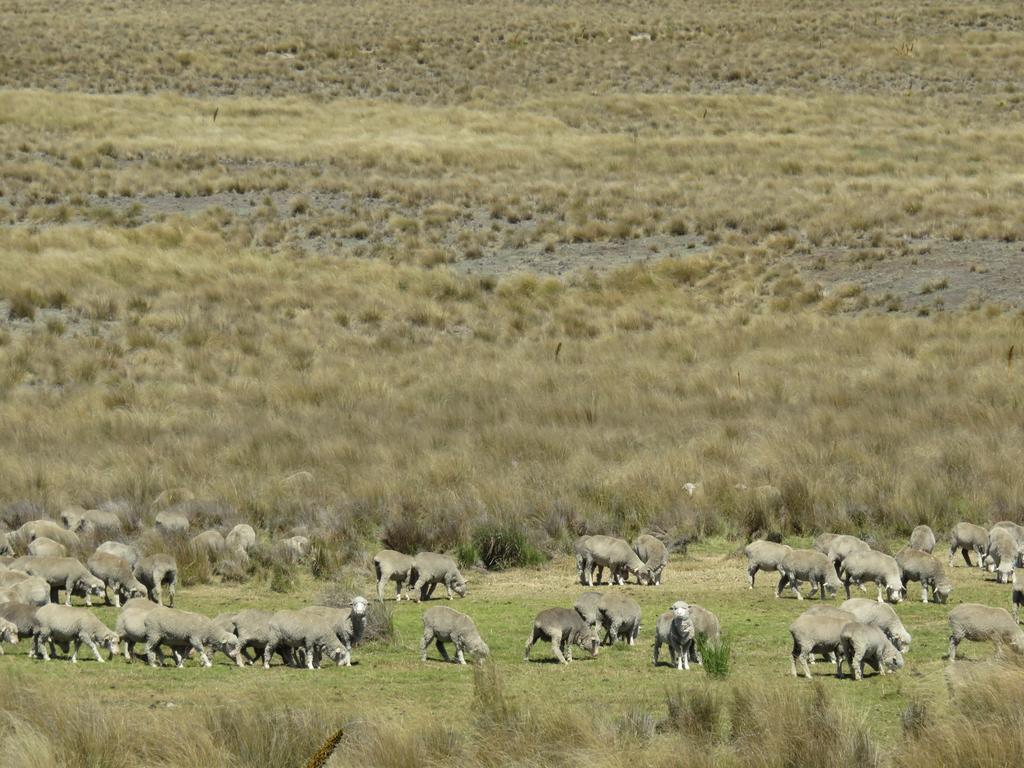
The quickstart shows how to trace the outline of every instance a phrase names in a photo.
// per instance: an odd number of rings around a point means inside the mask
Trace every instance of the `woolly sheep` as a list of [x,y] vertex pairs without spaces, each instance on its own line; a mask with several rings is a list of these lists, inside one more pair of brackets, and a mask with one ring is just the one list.
[[159,605],[146,598],[134,598],[129,600],[122,606],[115,625],[115,632],[118,634],[126,662],[131,663],[135,657],[135,644],[146,642],[145,616]]
[[610,583],[621,583],[631,574],[636,576],[639,583],[651,583],[651,571],[637,555],[625,540],[609,536],[597,535],[589,537],[583,544],[584,566],[588,586],[594,586],[594,572],[596,568],[598,584],[600,583],[604,568],[608,568]]
[[190,523],[187,517],[183,513],[172,511],[165,511],[158,513],[155,519],[155,526],[156,530],[163,534],[184,534],[190,529]]
[[377,592],[379,600],[384,601],[384,588],[389,581],[395,581],[395,600],[400,602],[403,584],[407,584],[411,587],[414,581],[413,570],[414,557],[392,550],[380,550],[374,557],[373,561],[377,582]]
[[694,603],[688,603],[692,631],[683,645],[683,653],[691,660],[698,664],[703,664],[703,658],[698,648],[698,640],[711,644],[718,644],[721,638],[720,623],[718,618],[710,611]]
[[1010,583],[1013,577],[1018,551],[1018,544],[1013,534],[1004,527],[993,527],[989,532],[989,545],[986,553],[996,573],[996,579],[998,583]]
[[65,605],[70,606],[72,595],[84,596],[87,605],[92,606],[91,597],[104,594],[104,584],[89,572],[83,564],[75,558],[63,557],[39,557],[30,559],[25,565],[24,570],[31,575],[45,579],[50,586],[50,602],[58,603],[60,590],[65,590]]
[[117,555],[101,552],[96,552],[89,559],[86,565],[90,572],[104,583],[104,597],[107,605],[111,605],[109,590],[113,591],[115,607],[120,607],[122,599],[141,598],[147,596],[148,591],[145,585],[137,579],[128,563]]
[[763,540],[758,540],[750,543],[743,549],[747,559],[747,573],[750,590],[754,588],[755,576],[758,571],[777,572],[784,557],[793,550],[790,546]]
[[310,552],[311,543],[308,537],[300,535],[296,535],[279,541],[276,546],[287,558],[293,561],[298,561],[304,559]]
[[229,551],[248,553],[250,549],[255,546],[257,539],[256,533],[252,526],[245,524],[238,524],[229,532],[225,538],[225,545]]
[[833,541],[840,534],[825,532],[816,536],[812,545],[812,549],[827,555]]
[[576,563],[578,580],[581,585],[587,585],[586,568],[585,568],[587,556],[587,541],[591,538],[588,534],[577,538],[573,544],[573,551]]
[[38,538],[45,537],[64,545],[68,551],[76,551],[80,546],[80,538],[73,532],[67,530],[54,521],[41,519],[26,522],[15,532],[15,539],[27,544]]
[[926,525],[918,525],[913,530],[910,536],[909,543],[910,548],[922,551],[931,554],[936,544],[936,538],[931,528]]
[[25,578],[5,589],[5,594],[14,602],[18,602],[37,607],[49,604],[51,592],[50,586],[45,579],[35,576],[26,576]]
[[173,556],[165,554],[155,554],[140,559],[134,569],[135,577],[146,587],[149,599],[162,606],[163,587],[167,585],[169,604],[173,608],[177,578],[177,563]]
[[528,661],[532,647],[538,640],[549,641],[555,658],[563,665],[572,662],[572,646],[576,645],[590,653],[593,658],[598,655],[599,640],[595,632],[574,609],[551,608],[542,611],[535,617],[531,634],[526,643],[524,651],[524,661]]
[[366,614],[368,603],[365,598],[358,596],[351,599],[348,606],[340,608],[323,606],[313,606],[301,609],[302,611],[321,617],[329,623],[342,645],[344,652],[337,665],[351,666],[351,648],[360,642],[365,626]]
[[307,669],[318,668],[317,661],[322,655],[330,658],[340,665],[343,661],[345,650],[334,629],[327,620],[317,615],[306,612],[285,610],[276,612],[271,618],[269,640],[264,650],[263,659],[264,668],[269,669],[272,655],[280,649],[286,653],[286,657],[297,663],[299,649],[305,651],[305,664]]
[[102,531],[113,534],[120,533],[122,529],[122,523],[120,518],[114,511],[103,511],[95,509],[85,510],[80,507],[74,507],[63,510],[60,516],[61,521],[67,529],[74,532],[91,533],[98,531]]
[[19,641],[19,635],[17,625],[6,619],[0,618],[0,656],[4,655],[3,644],[17,644]]
[[599,605],[603,596],[602,592],[588,591],[580,594],[575,603],[574,608],[588,625],[595,628],[600,620]]
[[678,670],[689,669],[689,655],[688,648],[694,636],[694,630],[690,615],[689,605],[683,601],[676,601],[670,609],[659,616],[656,623],[655,638],[653,649],[653,663],[656,668],[658,664],[661,646],[668,645],[671,663]]
[[202,667],[212,667],[211,656],[214,650],[220,650],[239,666],[243,665],[237,636],[215,626],[209,618],[198,614],[168,607],[158,606],[145,613],[144,622],[146,634],[146,655],[150,666],[163,666],[162,646],[170,647],[177,667],[181,668],[190,651],[198,653]]
[[190,549],[196,554],[213,559],[220,555],[225,550],[225,538],[219,531],[211,529],[202,532],[193,537],[189,543]]
[[420,645],[421,660],[425,662],[427,658],[427,648],[432,641],[445,662],[450,661],[444,642],[454,643],[456,651],[456,662],[461,665],[465,664],[465,653],[469,653],[479,661],[490,654],[489,648],[483,640],[471,618],[446,606],[434,606],[424,612],[422,619],[424,630]]
[[954,662],[959,644],[965,639],[973,641],[992,641],[998,644],[1007,644],[1017,652],[1024,652],[1024,634],[1011,614],[1004,609],[971,603],[964,603],[954,608],[950,613],[948,619],[950,630],[949,660]]
[[845,534],[836,536],[830,543],[828,554],[829,559],[833,561],[838,572],[843,561],[852,553],[866,551],[870,550],[870,546],[862,540],[854,536]]
[[28,554],[35,557],[64,557],[68,554],[65,546],[47,537],[40,537],[33,540],[28,546]]
[[110,554],[120,557],[127,562],[130,567],[134,570],[140,558],[140,553],[135,547],[116,541],[105,541],[97,547],[96,552]]
[[968,567],[972,567],[969,555],[970,551],[976,552],[978,560],[978,566],[983,568],[983,559],[988,549],[989,541],[988,531],[980,526],[965,522],[961,522],[954,526],[950,534],[949,566],[952,567],[956,551],[960,550]]
[[805,613],[800,616],[790,625],[789,630],[793,644],[791,654],[791,673],[794,677],[798,676],[796,663],[798,659],[802,665],[804,676],[810,680],[809,658],[815,653],[836,659],[836,675],[841,676],[841,664],[840,651],[842,630],[849,622],[844,618],[828,615],[818,615]]
[[51,655],[55,655],[54,644],[64,647],[73,642],[74,649],[69,661],[76,663],[80,646],[84,643],[91,649],[97,661],[103,663],[98,646],[107,647],[110,659],[119,652],[117,634],[101,622],[96,616],[86,609],[54,604],[50,604],[39,608],[36,612],[33,640],[36,655],[41,656],[44,661],[49,661]]
[[878,627],[884,632],[901,652],[906,653],[910,648],[912,637],[894,610],[890,605],[866,598],[852,598],[842,603],[840,608],[853,614],[856,621]]
[[[266,647],[270,640],[270,621],[274,614],[270,611],[255,609],[248,609],[232,615],[229,624],[223,627],[229,631],[235,634],[239,642],[239,650],[243,660],[252,663],[262,658]],[[251,660],[248,652],[251,649],[255,655]]]
[[937,558],[925,551],[907,547],[897,553],[896,559],[901,571],[903,584],[905,590],[909,582],[913,581],[921,583],[921,600],[924,604],[929,602],[929,588],[932,601],[938,603],[946,603],[953,587],[945,571],[943,564]]
[[905,591],[899,566],[894,557],[872,550],[852,552],[843,560],[841,578],[844,584],[847,598],[850,599],[850,584],[856,584],[864,590],[863,582],[873,581],[877,587],[877,602],[883,602],[883,590],[887,593],[891,602],[898,603],[902,601]]
[[612,645],[621,637],[630,646],[634,645],[641,626],[641,607],[634,599],[618,594],[604,594],[598,604],[599,620],[606,633],[601,644]]
[[876,627],[858,622],[849,622],[841,630],[841,641],[842,657],[837,665],[837,675],[842,678],[842,662],[844,658],[855,680],[862,680],[865,662],[883,676],[889,671],[894,671],[902,668],[904,664],[903,655],[882,631]]
[[[15,625],[19,640],[33,638],[35,631],[37,607],[17,602],[0,604],[0,618],[5,620]],[[35,656],[34,649],[31,643],[27,654],[31,658]]]
[[1018,547],[1024,546],[1024,527],[1012,521],[999,521],[992,528],[1000,528],[1010,533],[1018,545]]
[[650,579],[652,584],[661,585],[661,578],[668,561],[668,549],[662,541],[650,534],[642,534],[633,541],[632,547],[639,559],[646,565],[650,572]]
[[453,559],[445,555],[427,552],[420,552],[414,558],[413,569],[415,573],[416,580],[413,586],[417,602],[430,598],[438,584],[444,584],[449,600],[453,599],[453,592],[461,597],[466,595],[466,582]]
[[30,577],[25,571],[19,570],[0,569],[0,588],[8,588],[17,584]]
[[788,583],[800,601],[804,599],[799,590],[800,581],[809,581],[811,588],[810,593],[812,596],[815,590],[819,590],[820,599],[825,599],[827,593],[829,597],[834,597],[841,584],[832,561],[828,556],[812,550],[796,549],[785,555],[778,567],[780,578],[775,594],[776,598],[780,597],[782,591]]

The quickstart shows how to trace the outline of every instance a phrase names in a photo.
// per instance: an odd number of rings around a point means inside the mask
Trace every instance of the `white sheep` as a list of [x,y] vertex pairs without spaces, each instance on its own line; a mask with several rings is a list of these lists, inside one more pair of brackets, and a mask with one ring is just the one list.
[[54,643],[65,647],[70,643],[74,643],[74,650],[69,661],[76,663],[79,650],[83,643],[89,646],[98,662],[104,662],[99,650],[101,645],[108,649],[110,659],[118,652],[118,635],[101,622],[95,615],[85,609],[56,604],[51,604],[41,607],[36,611],[33,644],[35,653],[47,662],[54,653]]
[[784,558],[793,550],[788,545],[762,540],[758,540],[750,543],[743,549],[747,559],[747,571],[749,588],[754,589],[756,572],[762,571],[774,573],[778,571],[779,566]]
[[1017,652],[1024,652],[1024,634],[1011,614],[1005,609],[970,603],[964,603],[951,610],[948,619],[950,631],[949,660],[955,661],[958,645],[965,639],[973,641],[992,641],[998,644],[1007,644]]

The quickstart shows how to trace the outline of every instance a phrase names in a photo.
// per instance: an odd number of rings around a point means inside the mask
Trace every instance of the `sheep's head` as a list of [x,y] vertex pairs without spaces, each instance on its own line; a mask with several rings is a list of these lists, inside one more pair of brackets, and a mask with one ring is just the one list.
[[953,589],[953,585],[947,581],[945,582],[937,583],[933,591],[934,601],[941,604],[947,604],[949,596]]
[[16,625],[11,624],[0,627],[0,643],[14,644],[18,644],[19,638]]
[[894,603],[900,603],[904,598],[906,591],[900,582],[896,582],[887,584],[886,588],[888,595],[890,601]]
[[352,616],[361,616],[365,615],[368,607],[368,602],[364,597],[359,596],[352,598],[350,603],[351,609]]
[[655,583],[655,579],[654,574],[650,567],[645,565],[636,571],[639,582],[644,584],[651,585]]
[[109,653],[109,659],[119,654],[120,642],[119,636],[114,632],[108,630],[101,639],[101,645],[107,649]]
[[1010,645],[1017,653],[1024,653],[1024,631],[1018,630],[1014,638],[1011,640]]
[[123,586],[121,590],[122,596],[125,600],[136,598],[143,598],[148,596],[148,593],[145,587],[141,583],[137,582],[134,584]]
[[490,655],[490,651],[488,646],[479,635],[474,635],[466,639],[465,646],[466,650],[477,660],[482,660]]
[[683,621],[689,621],[691,613],[689,604],[684,601],[678,601],[673,603],[670,609],[673,613],[676,620]]
[[893,632],[893,636],[890,638],[897,649],[903,653],[907,653],[909,651],[911,644],[911,635],[905,628],[900,627],[895,631]]
[[452,591],[460,597],[465,597],[466,591],[466,586],[467,582],[463,577],[458,577],[452,582],[451,587]]
[[575,643],[581,648],[589,652],[592,657],[597,657],[599,646],[599,638],[595,629],[588,625],[584,629],[580,631],[576,637]]
[[213,642],[212,644],[213,648],[220,651],[236,662],[237,666],[243,666],[244,662],[238,637],[234,633],[218,628],[214,632]]
[[883,651],[882,664],[888,669],[892,671],[902,669],[904,665],[904,661],[903,654],[893,645],[887,645],[886,649]]
[[325,639],[319,646],[321,654],[333,660],[338,666],[342,665],[344,661],[345,651],[343,646],[336,636]]

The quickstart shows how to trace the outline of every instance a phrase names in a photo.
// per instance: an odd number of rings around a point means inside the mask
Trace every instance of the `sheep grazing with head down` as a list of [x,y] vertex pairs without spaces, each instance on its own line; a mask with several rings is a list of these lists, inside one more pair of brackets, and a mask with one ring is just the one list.
[[113,592],[115,606],[120,607],[121,601],[134,598],[147,597],[148,589],[137,579],[128,563],[120,557],[108,553],[96,552],[87,560],[87,566],[94,576],[104,582],[104,595],[107,606],[111,604],[109,590]]
[[[903,655],[882,631],[876,627],[858,622],[852,622],[845,625],[841,632],[841,642],[842,658],[847,663],[855,680],[862,680],[865,662],[882,675],[902,668],[904,664]],[[837,664],[837,675],[842,678],[842,660]]]
[[532,647],[538,640],[544,640],[551,643],[552,652],[561,665],[572,662],[572,646],[576,645],[590,653],[593,658],[598,655],[599,640],[592,627],[573,609],[552,608],[540,612],[535,618],[531,634],[527,641],[524,652],[524,661],[528,661]]
[[123,649],[125,662],[132,663],[136,656],[135,649],[136,644],[146,642],[145,616],[159,605],[146,598],[133,598],[123,604],[117,618],[115,629]]
[[33,643],[35,653],[47,662],[55,653],[54,644],[64,647],[73,643],[74,650],[69,660],[75,664],[80,647],[84,643],[91,649],[97,661],[102,663],[104,659],[100,655],[99,646],[107,647],[111,659],[118,651],[118,635],[104,624],[88,610],[56,604],[50,604],[41,607],[36,611]]
[[604,594],[598,602],[598,618],[606,633],[601,644],[612,645],[621,637],[630,646],[635,644],[641,625],[641,607],[635,600],[620,594]]
[[968,567],[973,567],[968,554],[972,551],[977,555],[979,568],[984,567],[984,560],[989,544],[989,534],[985,528],[971,523],[962,522],[955,525],[950,533],[949,566],[952,567],[956,551],[960,551]]
[[820,593],[820,599],[826,599],[826,592],[829,597],[834,597],[842,583],[839,578],[831,560],[827,555],[811,550],[797,549],[790,552],[784,556],[778,567],[780,578],[775,594],[776,598],[780,597],[783,589],[789,584],[799,600],[805,599],[798,589],[802,581],[809,582],[811,589],[810,593],[812,596],[817,589]]
[[490,652],[488,647],[481,637],[471,618],[446,606],[434,606],[425,611],[422,618],[424,631],[420,646],[421,660],[425,662],[427,658],[427,648],[432,641],[445,662],[451,660],[444,643],[449,642],[454,644],[456,652],[456,663],[464,666],[466,652],[477,660],[482,660],[488,656]]
[[763,540],[758,540],[750,543],[743,549],[747,559],[747,572],[749,588],[753,590],[757,571],[763,571],[773,573],[777,572],[782,561],[792,550],[790,546]]
[[334,631],[343,648],[343,655],[338,662],[339,666],[351,666],[351,649],[360,642],[364,630],[368,603],[366,599],[360,596],[352,597],[348,605],[340,608],[324,606],[313,606],[300,609],[303,612],[318,616],[327,621]]
[[973,641],[989,641],[1008,646],[1018,653],[1024,652],[1024,634],[1011,614],[1005,609],[970,603],[965,603],[953,608],[948,617],[950,632],[949,658],[952,662],[956,659],[958,646],[965,639]]
[[922,603],[929,603],[929,589],[932,601],[938,603],[946,603],[953,588],[952,584],[945,572],[943,564],[932,555],[926,552],[907,547],[897,553],[896,560],[901,570],[904,589],[912,581],[920,582],[922,591],[921,597]]
[[919,525],[912,530],[908,547],[931,554],[936,544],[936,538],[931,528],[926,525]]
[[158,606],[145,613],[144,622],[146,634],[146,656],[151,667],[163,666],[162,646],[168,646],[172,652],[177,667],[181,668],[192,650],[198,655],[203,667],[212,667],[211,657],[214,650],[220,650],[239,666],[243,666],[244,662],[239,651],[239,641],[235,635],[215,625],[211,619],[202,615],[167,607]]
[[413,587],[417,602],[429,599],[438,585],[443,584],[446,588],[448,600],[453,599],[453,593],[464,598],[466,593],[466,581],[453,558],[446,555],[428,552],[420,552],[413,559],[413,569],[415,576]]
[[249,524],[238,524],[231,530],[225,538],[225,546],[230,552],[237,553],[247,553],[255,546],[257,539],[255,530]]
[[58,603],[60,590],[65,590],[65,605],[70,606],[72,595],[84,596],[87,605],[91,606],[93,596],[102,596],[105,591],[104,583],[91,574],[81,562],[74,558],[62,557],[36,557],[28,560],[25,564],[24,570],[31,575],[45,579],[51,588],[50,602]]
[[594,572],[597,571],[597,582],[600,583],[605,567],[609,570],[609,581],[613,584],[623,584],[631,574],[636,576],[639,583],[651,583],[653,578],[651,570],[637,555],[627,541],[615,537],[596,535],[588,537],[582,545],[584,561],[583,566],[586,574],[588,586],[594,586]]
[[846,558],[850,555],[856,552],[870,551],[870,546],[862,540],[854,536],[845,534],[836,536],[830,543],[828,553],[828,557],[834,564],[838,573]]
[[163,606],[163,587],[167,586],[169,605],[173,608],[177,579],[177,564],[174,556],[158,553],[140,559],[134,569],[134,576],[146,587],[149,599]]
[[[640,559],[646,565],[650,572],[651,583],[655,585],[661,585],[661,578],[668,561],[668,549],[662,541],[650,534],[642,534],[635,539],[632,546],[634,551]],[[640,578],[638,574],[637,579],[640,584]]]
[[809,661],[813,653],[836,659],[836,674],[841,677],[841,636],[843,628],[849,623],[847,618],[834,615],[818,615],[806,613],[799,617],[790,625],[789,630],[792,640],[791,663],[791,674],[797,678],[797,660],[801,663],[805,677],[811,679]]
[[856,621],[878,627],[885,633],[899,650],[904,653],[908,652],[911,644],[911,636],[894,610],[890,605],[866,598],[852,598],[842,603],[840,608],[853,614]]
[[291,665],[299,666],[300,651],[304,656],[306,669],[312,670],[319,668],[319,660],[326,656],[340,666],[344,661],[345,650],[332,625],[328,620],[316,614],[302,611],[285,610],[276,612],[271,618],[269,641],[265,647],[263,657],[264,669],[270,669],[270,662],[275,652],[280,652]]
[[872,550],[851,552],[842,562],[841,577],[845,587],[846,597],[850,599],[850,585],[855,584],[864,589],[863,584],[866,580],[875,582],[878,592],[877,601],[883,603],[883,590],[887,593],[890,600],[895,603],[901,602],[905,591],[899,565],[894,557]]
[[1013,577],[1019,550],[1019,546],[1012,532],[1003,527],[992,527],[989,533],[989,543],[987,551],[987,558],[990,563],[990,570],[995,570],[997,583],[1011,583]]

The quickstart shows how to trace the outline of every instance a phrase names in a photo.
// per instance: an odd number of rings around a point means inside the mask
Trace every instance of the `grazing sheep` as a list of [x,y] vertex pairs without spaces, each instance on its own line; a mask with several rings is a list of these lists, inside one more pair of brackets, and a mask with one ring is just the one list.
[[365,626],[366,614],[368,603],[365,598],[358,596],[352,599],[347,607],[340,608],[323,606],[313,606],[301,609],[302,611],[325,619],[331,626],[342,645],[344,652],[337,665],[351,666],[351,648],[360,642]]
[[9,601],[18,602],[37,607],[49,604],[51,592],[50,586],[45,579],[35,576],[27,576],[20,581],[6,588],[4,593]]
[[116,541],[106,541],[97,547],[96,552],[110,554],[120,557],[128,563],[130,567],[134,570],[140,558],[140,553],[135,547]]
[[683,648],[684,654],[692,661],[700,665],[703,664],[703,659],[698,647],[698,640],[712,644],[718,644],[721,638],[720,623],[718,618],[711,612],[696,604],[689,603],[688,606],[692,631],[688,639],[684,641]]
[[117,619],[115,630],[122,644],[125,661],[131,664],[135,656],[135,644],[146,642],[145,616],[159,606],[146,598],[134,598],[127,601],[122,607]]
[[35,653],[47,662],[55,652],[54,643],[66,648],[69,643],[74,643],[74,649],[69,661],[76,663],[80,646],[84,643],[91,649],[97,661],[103,663],[98,646],[102,645],[108,649],[110,659],[119,652],[118,635],[101,622],[93,613],[82,608],[75,608],[63,605],[51,604],[39,608],[36,612],[33,642]]
[[878,627],[885,633],[899,650],[904,653],[908,652],[911,644],[911,636],[894,610],[890,605],[866,598],[852,598],[842,603],[840,608],[853,614],[856,621]]
[[744,552],[747,558],[747,573],[750,590],[754,588],[755,576],[758,571],[777,572],[784,557],[793,550],[790,546],[763,540],[758,540],[752,542],[745,547]]
[[938,603],[946,603],[953,586],[945,572],[943,564],[936,558],[927,552],[907,547],[897,553],[896,559],[901,571],[904,591],[910,581],[920,582],[922,591],[921,599],[926,604],[929,600],[929,588],[931,592],[931,601]]
[[59,591],[65,589],[65,605],[70,606],[72,595],[85,596],[87,606],[92,606],[91,596],[104,595],[104,584],[89,572],[83,564],[75,558],[61,557],[37,557],[26,563],[24,570],[31,575],[43,578],[50,585],[50,602],[55,603],[59,602]]
[[173,556],[165,554],[155,554],[140,559],[134,570],[136,578],[146,587],[149,599],[162,606],[162,589],[166,584],[168,591],[169,605],[173,608],[177,578],[177,564]]
[[96,552],[89,559],[86,564],[90,572],[104,583],[104,597],[107,605],[111,605],[109,590],[113,591],[115,607],[120,607],[122,599],[143,598],[147,596],[148,592],[146,586],[137,579],[128,563],[118,556],[102,552]]
[[668,645],[672,666],[679,670],[689,669],[689,655],[688,648],[694,635],[694,631],[690,615],[689,605],[683,601],[677,601],[670,609],[659,616],[656,625],[655,639],[653,647],[653,663],[656,668],[658,664],[661,646],[664,644]]
[[77,531],[79,528],[85,512],[85,509],[79,506],[72,506],[61,511],[59,518],[62,525],[68,530]]
[[320,616],[305,611],[277,611],[271,618],[269,640],[264,650],[263,659],[265,669],[270,669],[270,661],[274,653],[280,649],[286,660],[291,659],[293,664],[297,663],[299,650],[303,650],[305,654],[305,664],[307,669],[318,668],[317,660],[323,656],[333,659],[339,665],[343,662],[345,650],[330,622]]
[[954,608],[949,615],[950,636],[949,657],[950,661],[955,661],[958,645],[965,639],[973,641],[992,641],[998,644],[1007,644],[1017,652],[1024,652],[1024,634],[1011,614],[1004,609],[971,603],[964,603]]
[[280,552],[291,561],[296,562],[305,558],[310,553],[311,543],[307,536],[297,535],[278,541],[277,546]]
[[909,542],[909,547],[918,550],[931,554],[936,544],[936,538],[931,528],[926,525],[918,525],[912,531]]
[[229,551],[247,553],[255,546],[257,539],[255,530],[249,524],[238,524],[231,530],[225,538],[225,545]]
[[30,576],[25,571],[19,570],[14,570],[2,569],[0,572],[0,588],[7,588],[22,582]]
[[621,636],[629,646],[634,645],[640,629],[641,621],[641,607],[634,599],[618,594],[604,594],[598,604],[599,620],[606,633],[601,644],[613,645]]
[[838,572],[844,560],[852,553],[857,552],[869,551],[870,547],[866,542],[852,535],[839,535],[834,538],[830,544],[828,554],[829,559],[833,562]]
[[1024,585],[1018,581],[1018,576],[1015,571],[1013,578],[1013,585],[1011,598],[1012,612],[1015,622],[1020,623],[1019,616],[1021,606],[1024,605]]
[[1000,528],[1005,530],[1011,534],[1018,545],[1018,547],[1024,546],[1024,527],[1012,521],[1002,521],[995,524],[992,528]]
[[599,606],[603,595],[601,592],[589,591],[581,593],[574,604],[574,608],[588,625],[595,628],[600,620]]
[[4,655],[3,646],[4,643],[11,644],[17,644],[19,641],[19,635],[17,625],[10,621],[0,618],[0,656]]
[[[807,615],[826,616],[843,620],[847,622],[851,622],[857,620],[852,612],[832,606],[818,604],[807,609],[800,615]],[[831,655],[826,658],[832,663],[836,663],[837,658]],[[813,653],[809,658],[809,664],[816,664]]]
[[156,530],[163,534],[186,534],[190,527],[190,523],[187,517],[180,512],[168,511],[158,513],[155,519],[155,526]]
[[968,567],[972,567],[969,555],[969,551],[974,551],[978,558],[978,567],[984,567],[983,560],[988,549],[989,541],[989,535],[987,530],[980,526],[965,522],[961,522],[954,526],[950,534],[949,566],[952,567],[956,551],[960,550]]
[[212,667],[211,656],[215,650],[220,650],[240,667],[244,663],[239,652],[239,641],[235,635],[218,627],[207,617],[198,614],[167,607],[158,606],[145,613],[144,622],[146,637],[145,651],[150,666],[163,666],[162,646],[168,646],[171,650],[178,668],[182,667],[191,649],[198,654],[203,667]]
[[595,632],[574,609],[551,608],[541,611],[535,618],[531,634],[526,643],[524,651],[524,661],[528,661],[532,647],[538,640],[549,641],[554,655],[561,665],[572,662],[572,648],[574,644],[587,651],[595,658],[598,654],[599,640]]
[[202,532],[191,539],[189,543],[190,549],[195,553],[213,559],[220,555],[225,549],[225,538],[219,531],[211,529]]
[[411,587],[414,581],[413,570],[414,557],[392,550],[380,550],[374,557],[373,561],[377,582],[377,592],[379,600],[384,601],[384,589],[388,581],[394,581],[396,593],[395,600],[400,601],[403,584],[407,584]]
[[625,540],[618,538],[598,535],[589,537],[582,546],[584,553],[584,568],[587,575],[587,586],[594,586],[594,571],[597,570],[597,580],[600,584],[604,567],[609,569],[609,579],[612,584],[621,584],[631,574],[635,575],[640,583],[652,583],[651,571],[637,555]]
[[[237,636],[239,643],[239,650],[243,661],[254,663],[262,658],[266,647],[270,640],[270,621],[274,614],[270,611],[254,609],[248,609],[232,615],[229,625],[223,627]],[[248,654],[250,648],[255,655],[251,660]]]
[[80,538],[73,532],[67,530],[57,523],[50,520],[33,520],[23,524],[15,534],[15,540],[19,540],[27,544],[38,538],[45,537],[64,545],[68,551],[76,551],[80,546]]
[[425,611],[422,618],[424,630],[420,646],[421,660],[426,662],[428,645],[433,642],[444,661],[450,661],[444,642],[453,642],[456,650],[456,662],[461,665],[465,664],[465,653],[469,652],[475,659],[481,660],[489,655],[489,648],[480,635],[472,619],[466,615],[445,606],[434,606]]
[[642,534],[635,539],[632,546],[634,551],[640,560],[646,565],[650,572],[651,584],[660,585],[663,572],[668,562],[668,549],[662,541],[650,534]]
[[899,566],[895,558],[873,550],[853,552],[843,560],[841,576],[845,587],[846,597],[850,599],[850,584],[856,584],[864,591],[863,581],[874,581],[878,589],[877,602],[883,602],[883,588],[892,602],[899,603],[903,598],[905,591]]
[[798,676],[796,662],[800,660],[805,677],[810,679],[809,658],[815,653],[836,659],[836,674],[841,677],[841,662],[840,651],[842,630],[849,623],[847,619],[830,615],[819,615],[804,613],[790,625],[789,630],[793,643],[791,654],[791,672],[794,677]]
[[812,545],[812,549],[827,555],[833,541],[839,534],[826,532],[816,536]]
[[64,557],[68,554],[65,546],[47,537],[40,537],[33,540],[28,546],[28,554],[35,557]]
[[821,599],[825,599],[827,593],[829,597],[834,597],[841,584],[832,561],[828,556],[812,550],[796,549],[785,555],[777,568],[781,575],[775,594],[776,598],[780,597],[783,590],[788,583],[800,601],[804,599],[799,590],[800,581],[808,581],[810,585],[810,596],[818,589]]
[[902,668],[904,664],[903,655],[879,628],[863,623],[849,622],[843,628],[841,634],[842,657],[837,664],[837,676],[842,677],[842,658],[846,661],[855,680],[862,680],[865,662],[883,676],[889,671],[894,671]]
[[581,585],[587,585],[586,572],[585,566],[587,557],[587,543],[591,537],[588,535],[577,537],[573,544],[573,552],[575,557],[577,570],[578,580]]
[[[18,639],[32,639],[35,631],[37,607],[17,602],[0,603],[0,618],[5,620],[15,625]],[[33,647],[30,643],[28,654],[30,658],[35,656]]]
[[466,582],[453,559],[445,555],[427,552],[420,552],[414,558],[413,569],[416,581],[413,586],[417,602],[430,598],[438,584],[442,584],[446,587],[448,600],[453,599],[453,592],[461,597],[466,595]]
[[989,545],[986,553],[991,563],[990,569],[994,569],[996,573],[996,582],[1001,583],[1011,583],[1018,554],[1018,544],[1012,532],[1003,527],[993,527],[989,532]]
[[68,530],[78,533],[91,533],[102,531],[112,534],[120,533],[122,529],[122,523],[120,518],[114,511],[103,511],[95,509],[85,510],[80,507],[72,507],[62,511],[60,517],[63,524]]

